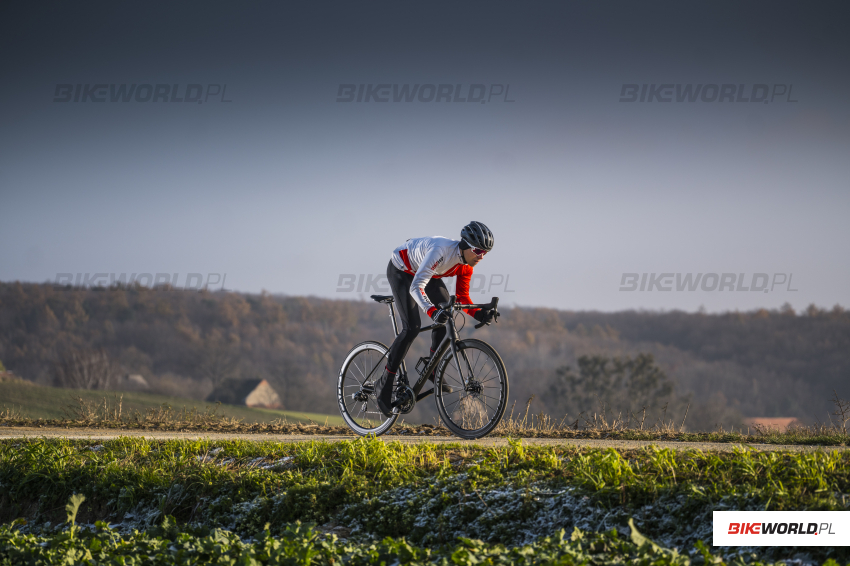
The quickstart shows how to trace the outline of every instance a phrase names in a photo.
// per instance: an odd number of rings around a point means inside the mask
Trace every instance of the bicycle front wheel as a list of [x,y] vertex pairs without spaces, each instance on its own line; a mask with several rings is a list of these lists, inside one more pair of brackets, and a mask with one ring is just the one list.
[[398,413],[388,418],[381,413],[377,405],[377,393],[375,389],[375,382],[382,374],[388,348],[380,342],[368,341],[357,345],[348,354],[340,370],[338,381],[338,402],[342,417],[351,429],[360,436],[371,434],[381,435],[390,429],[398,418]]
[[[508,376],[502,360],[496,351],[485,342],[474,339],[467,339],[459,342],[458,351],[460,366],[463,376],[459,375],[453,352],[449,349],[444,355],[437,367],[435,381],[436,404],[442,421],[451,432],[464,439],[475,439],[487,435],[498,425],[506,408],[508,396]],[[450,393],[442,392],[442,384],[446,384],[454,390]]]

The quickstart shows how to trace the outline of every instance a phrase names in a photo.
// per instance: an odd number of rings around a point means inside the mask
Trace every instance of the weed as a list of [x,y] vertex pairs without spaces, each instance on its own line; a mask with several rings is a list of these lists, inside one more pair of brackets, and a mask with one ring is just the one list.
[[[457,444],[406,444],[363,438],[352,441],[294,443],[191,440],[157,441],[125,436],[93,446],[90,441],[64,440],[0,441],[0,520],[27,519],[18,529],[41,537],[14,540],[30,549],[42,542],[57,543],[48,525],[67,519],[70,526],[116,522],[118,532],[97,528],[93,536],[74,530],[78,538],[103,536],[98,544],[107,545],[122,534],[130,549],[148,539],[133,529],[189,541],[211,536],[264,538],[270,531],[282,545],[292,522],[336,523],[353,532],[352,549],[389,535],[428,547],[420,551],[440,555],[441,544],[469,553],[462,540],[482,539],[472,556],[486,555],[501,544],[537,549],[560,528],[600,542],[598,531],[630,533],[629,518],[660,547],[698,548],[698,540],[709,541],[712,509],[817,509],[850,510],[850,453],[842,451],[803,453],[761,452],[741,448],[731,453],[707,453],[653,448],[629,451],[586,449],[568,446],[529,446],[514,438],[506,446],[482,447]],[[620,540],[664,562],[672,557],[633,538]],[[69,497],[79,494],[86,496],[86,506],[74,508],[78,515],[58,514]],[[321,547],[320,539],[308,537],[299,542],[312,552]]]
[[[534,414],[529,411],[533,396],[527,401],[524,413],[515,415],[515,404],[491,435],[514,438],[603,438],[629,440],[674,440],[682,442],[716,442],[750,444],[797,444],[833,446],[847,444],[847,424],[850,419],[850,403],[834,395],[837,421],[829,425],[793,426],[783,432],[766,427],[754,426],[752,431],[726,431],[721,428],[710,432],[683,432],[690,404],[681,422],[668,419],[664,410],[652,425],[648,427],[646,406],[638,413],[611,415],[605,403],[600,400],[598,412],[582,413],[573,419],[565,415],[559,420],[544,413]],[[220,404],[203,410],[182,408],[178,410],[166,404],[141,412],[133,411],[128,414],[122,408],[123,397],[115,394],[112,399],[106,398],[91,402],[81,398],[65,409],[66,418],[61,420],[34,420],[21,417],[20,411],[4,408],[0,413],[0,424],[8,426],[49,427],[72,427],[174,431],[334,435],[355,436],[348,427],[288,422],[285,418],[266,423],[248,423],[219,413]],[[402,423],[393,428],[390,435],[452,436],[450,432],[438,423],[434,426]]]
[[[466,565],[478,564],[511,565],[590,563],[604,565],[631,563],[652,564],[660,566],[690,564],[688,557],[654,543],[634,530],[631,538],[621,538],[616,531],[598,533],[573,530],[570,537],[562,530],[528,545],[512,548],[462,537],[446,547],[431,549],[414,546],[402,538],[385,538],[379,541],[340,541],[335,535],[325,536],[310,525],[292,524],[276,537],[267,529],[254,539],[244,542],[235,533],[219,529],[197,534],[180,532],[165,524],[156,535],[137,532],[123,536],[103,523],[94,529],[81,531],[79,537],[67,537],[64,533],[26,534],[8,526],[0,527],[0,562],[5,564],[26,563],[52,564],[56,563],[183,564],[408,564],[414,566],[436,563]],[[716,560],[705,545],[697,547],[703,556]],[[753,566],[760,566],[761,562],[752,561]]]
[[[850,421],[850,402],[839,397],[836,391],[834,390],[834,396],[832,400],[836,408],[834,413],[831,414],[839,419],[841,434],[847,437],[847,422]],[[839,425],[835,425],[837,429]]]

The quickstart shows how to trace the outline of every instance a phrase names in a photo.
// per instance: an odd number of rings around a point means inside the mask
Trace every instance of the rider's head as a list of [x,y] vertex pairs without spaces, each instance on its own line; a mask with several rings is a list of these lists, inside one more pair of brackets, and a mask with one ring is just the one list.
[[460,246],[464,259],[472,266],[476,265],[486,253],[492,250],[494,243],[494,238],[492,233],[487,226],[480,222],[472,221],[462,229]]

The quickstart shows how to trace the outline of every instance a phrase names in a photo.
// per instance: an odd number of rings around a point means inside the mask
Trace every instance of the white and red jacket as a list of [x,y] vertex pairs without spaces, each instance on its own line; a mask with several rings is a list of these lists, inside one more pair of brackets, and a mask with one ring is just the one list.
[[[440,278],[456,276],[456,296],[459,304],[473,304],[469,294],[470,279],[474,269],[464,261],[459,245],[460,241],[437,236],[410,239],[392,252],[391,261],[396,268],[414,276],[410,291],[411,296],[429,317],[437,310],[424,291],[431,278]],[[466,309],[467,314],[472,315],[479,309]]]

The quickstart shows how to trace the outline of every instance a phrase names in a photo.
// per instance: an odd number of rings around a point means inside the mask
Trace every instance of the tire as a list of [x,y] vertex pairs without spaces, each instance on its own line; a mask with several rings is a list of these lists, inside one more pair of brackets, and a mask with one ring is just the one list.
[[387,419],[377,408],[376,392],[367,393],[365,401],[356,401],[353,396],[362,391],[362,383],[373,383],[381,376],[388,349],[384,344],[376,341],[368,341],[357,345],[348,354],[343,363],[338,376],[338,403],[341,414],[347,425],[357,434],[363,436],[371,434],[380,435],[388,431],[399,417],[396,413]]
[[[495,350],[485,342],[474,339],[467,339],[459,342],[459,352],[466,352],[466,358],[461,355],[460,360],[463,371],[467,375],[471,366],[473,376],[480,386],[480,391],[465,390],[457,373],[457,369],[451,348],[444,354],[435,373],[435,400],[442,421],[453,434],[465,439],[476,439],[487,435],[499,424],[507,405],[509,392],[508,377],[503,361]],[[451,393],[444,393],[441,386],[444,382],[455,390]]]

